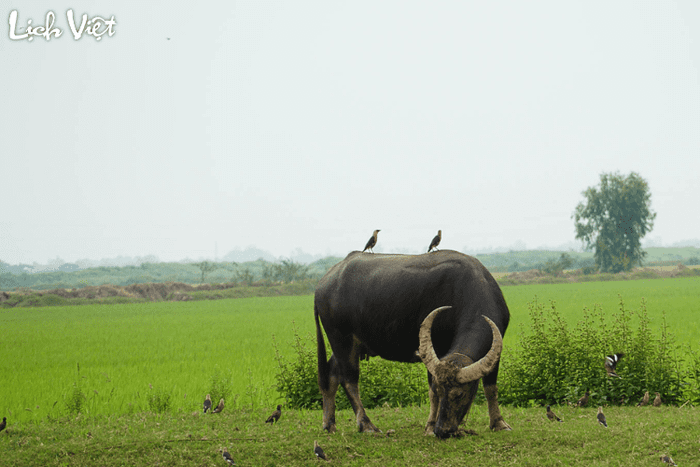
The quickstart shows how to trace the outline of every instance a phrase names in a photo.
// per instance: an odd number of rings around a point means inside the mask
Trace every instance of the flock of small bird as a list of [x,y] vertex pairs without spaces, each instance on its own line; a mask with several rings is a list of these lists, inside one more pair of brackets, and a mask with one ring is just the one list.
[[[281,413],[282,406],[277,404],[276,410],[266,419],[265,423],[269,423],[272,425],[276,424],[280,419],[282,412]],[[236,465],[234,459],[225,447],[220,447],[219,450],[224,460],[230,465]],[[313,451],[317,457],[324,460],[328,460],[327,456],[316,440],[315,439]],[[211,399],[209,394],[207,394],[203,405],[205,413],[211,409],[212,404]],[[219,413],[223,408],[223,398],[219,404],[219,406],[211,413]]]
[[[374,230],[372,235],[366,244],[363,252],[368,250],[373,254],[373,247],[376,246],[378,234],[381,230]],[[438,230],[437,234],[432,240],[429,245],[427,252],[432,252],[430,251],[436,250],[441,240],[441,230]]]
[[210,410],[210,413],[221,413],[223,410],[225,405],[223,400],[225,399],[221,398],[217,407],[212,410],[212,400],[211,402],[210,394],[206,394],[205,400],[203,404],[204,413],[206,413]]
[[[621,378],[615,371],[617,365],[621,358],[624,357],[624,353],[618,353],[606,356],[604,366],[608,376]],[[607,420],[602,408],[599,405],[596,417],[599,424],[604,427],[608,428]],[[588,404],[590,393],[588,389],[583,396],[573,405],[576,407],[584,407]],[[547,405],[546,410],[547,417],[550,421],[563,422],[551,409],[551,405]],[[649,391],[646,391],[642,399],[636,406],[640,407],[646,406],[650,400]],[[656,396],[652,404],[655,408],[662,405],[662,400],[659,392],[655,392]],[[660,457],[660,460],[673,466],[678,465],[668,456],[665,455]]]

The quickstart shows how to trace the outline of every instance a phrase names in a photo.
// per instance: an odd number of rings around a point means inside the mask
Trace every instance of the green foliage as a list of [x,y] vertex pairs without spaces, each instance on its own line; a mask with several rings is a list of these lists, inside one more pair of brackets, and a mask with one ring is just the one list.
[[685,371],[685,378],[683,392],[686,399],[691,403],[695,405],[700,404],[700,353],[692,348],[688,347],[687,346],[688,364]]
[[86,400],[86,396],[78,384],[74,382],[73,387],[68,396],[65,400],[65,404],[69,414],[72,415],[76,415],[82,412]]
[[602,173],[600,187],[590,187],[583,192],[587,203],[578,203],[573,216],[575,222],[576,238],[585,241],[587,249],[595,249],[596,264],[601,271],[615,273],[629,270],[634,266],[641,263],[646,253],[642,250],[640,241],[653,227],[653,222],[656,215],[650,208],[651,195],[646,181],[635,172],[631,172],[628,176],[624,177],[619,174]]
[[266,280],[274,282],[286,282],[286,283],[305,280],[309,277],[309,269],[308,267],[290,260],[283,260],[279,263],[265,265],[262,276]]
[[[294,336],[291,344],[295,357],[290,361],[283,357],[279,349],[278,344],[273,334],[273,343],[278,369],[276,376],[276,390],[285,397],[287,406],[291,408],[300,408],[309,409],[322,407],[322,397],[319,390],[317,380],[317,362],[315,346],[307,345],[300,336],[297,329],[293,325]],[[306,342],[313,342],[310,334]]]
[[[427,402],[428,385],[425,367],[421,364],[414,364],[393,362],[379,358],[360,360],[360,377],[359,384],[362,401],[366,409],[386,405],[396,407],[419,405]],[[299,335],[295,327],[292,347],[296,355],[290,362],[281,355],[276,341],[273,341],[278,365],[277,382],[277,391],[285,397],[287,406],[293,408],[313,409],[322,407],[322,400],[317,381],[317,362],[315,338],[310,335],[304,341]],[[340,389],[337,394],[337,408],[346,409],[351,407],[344,390]]]
[[562,253],[558,260],[548,260],[544,265],[540,267],[540,271],[553,276],[557,276],[561,274],[563,270],[571,268],[574,263],[573,259],[570,255],[566,253]]
[[227,376],[222,375],[217,367],[215,373],[211,376],[210,385],[208,392],[213,402],[215,408],[219,400],[223,398],[225,402],[229,402],[229,396],[231,389],[231,378]]
[[[212,263],[207,261],[202,262],[193,264],[200,269],[201,273],[201,283],[205,283],[205,278],[207,274],[217,269],[218,267],[216,263]],[[142,268],[143,267],[146,263],[142,264]],[[151,280],[147,282],[152,282]]]
[[170,409],[171,405],[171,394],[161,388],[154,389],[149,383],[149,393],[147,397],[148,407],[151,412],[156,413],[165,413]]
[[[659,392],[666,403],[673,403],[680,400],[682,379],[679,358],[663,317],[660,335],[655,337],[649,328],[649,320],[643,298],[638,312],[628,312],[619,296],[619,311],[612,316],[612,323],[608,322],[601,306],[595,306],[592,311],[584,308],[582,319],[574,329],[570,329],[558,312],[553,301],[548,309],[536,300],[528,304],[531,322],[531,334],[521,334],[519,347],[504,355],[499,396],[502,402],[526,406],[533,400],[543,405],[575,401],[590,389],[592,404],[611,405],[636,403],[646,391]],[[605,355],[624,351],[625,355],[615,370],[621,378],[608,377],[603,367]],[[637,323],[633,327],[633,317]]]

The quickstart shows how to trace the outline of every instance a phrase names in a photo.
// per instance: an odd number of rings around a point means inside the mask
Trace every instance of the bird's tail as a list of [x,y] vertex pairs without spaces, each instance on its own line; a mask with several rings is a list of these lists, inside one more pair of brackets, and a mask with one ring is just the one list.
[[323,333],[319,317],[318,311],[315,308],[314,313],[316,328],[317,346],[318,368],[318,382],[319,388],[323,391],[329,390],[330,378],[330,366],[328,362],[327,357]]

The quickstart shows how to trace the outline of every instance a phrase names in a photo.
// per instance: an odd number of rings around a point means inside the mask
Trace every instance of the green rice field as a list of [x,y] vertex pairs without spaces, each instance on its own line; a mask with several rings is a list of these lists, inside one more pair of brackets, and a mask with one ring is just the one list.
[[[64,416],[77,398],[81,401],[81,412],[86,415],[135,413],[149,411],[149,404],[160,397],[168,397],[168,412],[192,412],[200,410],[204,395],[211,390],[214,380],[224,381],[231,389],[227,407],[269,407],[281,400],[274,388],[277,365],[272,338],[273,334],[282,354],[290,357],[295,330],[304,337],[311,336],[314,329],[312,296],[299,296],[188,302],[175,302],[6,309],[0,310],[0,415],[7,415],[16,423],[35,422]],[[697,317],[700,313],[700,277],[649,280],[513,286],[502,288],[513,317],[504,344],[506,348],[517,343],[519,331],[529,324],[527,303],[535,297],[541,302],[555,301],[558,311],[572,326],[579,319],[582,309],[598,304],[611,313],[619,307],[618,293],[622,295],[627,309],[638,310],[641,298],[645,297],[652,328],[659,328],[662,311],[678,343],[696,346],[700,333]]]

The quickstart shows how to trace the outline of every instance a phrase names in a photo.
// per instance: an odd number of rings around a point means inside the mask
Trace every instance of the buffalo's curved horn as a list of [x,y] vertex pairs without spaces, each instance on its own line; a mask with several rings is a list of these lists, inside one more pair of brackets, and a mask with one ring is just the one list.
[[498,361],[502,350],[502,336],[496,325],[487,317],[482,315],[487,322],[491,327],[493,336],[493,340],[491,348],[487,354],[479,360],[459,370],[455,370],[454,367],[443,362],[438,359],[433,347],[431,335],[432,323],[439,312],[452,307],[444,306],[434,310],[426,317],[421,326],[419,336],[419,356],[431,374],[439,380],[443,380],[447,377],[446,373],[454,374],[456,371],[456,379],[462,384],[477,380],[483,377],[491,372]]
[[457,377],[458,382],[465,384],[482,378],[491,372],[499,360],[502,349],[502,335],[494,322],[484,315],[482,315],[491,328],[493,336],[492,344],[491,348],[486,355],[479,360],[459,370]]
[[451,306],[443,306],[434,310],[426,317],[421,325],[419,335],[419,356],[431,374],[440,380],[440,374],[446,370],[445,363],[440,361],[437,357],[432,344],[431,331],[433,322],[438,313],[443,310],[451,308]]

